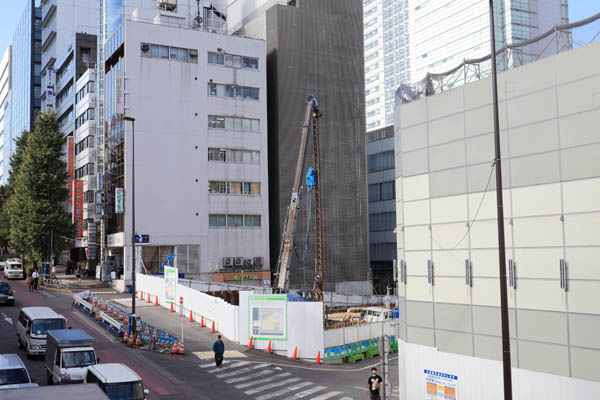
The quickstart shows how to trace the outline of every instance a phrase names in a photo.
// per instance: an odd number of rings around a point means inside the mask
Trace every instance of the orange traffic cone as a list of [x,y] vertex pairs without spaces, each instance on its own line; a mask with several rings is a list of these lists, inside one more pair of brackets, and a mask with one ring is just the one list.
[[200,327],[205,327],[204,317],[202,316],[201,318]]
[[112,317],[116,318],[118,316],[116,307],[113,308]]
[[212,325],[211,333],[215,333],[216,331],[215,327],[215,323],[213,320]]
[[143,300],[144,299],[143,292],[144,291],[140,291],[140,299]]
[[144,334],[150,334],[149,327],[149,326],[150,325],[146,324],[144,332]]
[[124,320],[123,313],[124,312],[120,312],[119,315],[119,321],[123,321]]
[[159,306],[159,303],[158,296],[155,296],[155,305],[158,306]]
[[317,356],[316,360],[316,364],[320,364],[321,359],[320,352],[319,350]]
[[266,350],[267,353],[271,353],[271,341],[270,339]]
[[184,342],[182,341],[180,341],[179,345],[178,354],[182,356],[185,354],[184,351]]
[[298,359],[298,350],[297,346],[296,346],[293,353],[292,358],[296,360]]
[[141,335],[139,333],[136,337],[135,345],[138,346],[142,345],[141,344],[141,337],[140,339]]
[[129,321],[128,322],[129,318],[126,314],[124,317],[123,323],[126,327],[128,325]]
[[95,314],[95,320],[98,321],[100,320],[100,310],[98,309]]
[[171,354],[176,354],[178,353],[178,349],[177,342],[174,341],[171,349]]
[[253,348],[253,336],[251,336],[248,346],[248,348]]
[[128,334],[127,330],[126,330],[123,336],[123,343],[127,343],[128,341]]
[[147,303],[150,303],[151,305],[151,298],[149,292],[147,298]]
[[134,342],[133,341],[133,332],[132,335],[131,334],[128,338],[128,342],[126,343],[130,346],[133,346]]
[[190,322],[194,322],[193,313],[190,309],[190,315],[189,320]]
[[170,312],[174,312],[174,304],[175,303],[171,302]]

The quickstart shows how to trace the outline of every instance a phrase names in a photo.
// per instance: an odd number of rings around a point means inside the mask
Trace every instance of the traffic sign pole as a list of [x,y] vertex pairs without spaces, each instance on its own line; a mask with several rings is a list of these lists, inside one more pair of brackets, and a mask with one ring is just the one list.
[[184,321],[183,302],[183,298],[181,295],[179,300],[180,302],[180,310],[181,328],[181,337],[182,343],[184,340],[184,326],[183,321]]

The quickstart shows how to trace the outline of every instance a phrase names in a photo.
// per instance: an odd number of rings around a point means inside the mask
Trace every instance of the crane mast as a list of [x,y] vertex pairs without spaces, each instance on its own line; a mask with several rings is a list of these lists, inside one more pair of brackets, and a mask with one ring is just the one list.
[[[276,289],[283,292],[287,290],[292,247],[299,207],[301,184],[306,153],[309,137],[309,131],[312,125],[313,131],[314,156],[316,173],[318,178],[320,162],[319,158],[318,133],[317,120],[321,115],[318,109],[318,102],[314,96],[309,95],[306,100],[306,106],[302,128],[298,158],[292,190],[290,202],[288,209],[282,237],[282,244],[277,266],[277,280]],[[317,229],[317,255],[315,269],[315,282],[314,289],[317,293],[317,299],[322,298],[322,247],[320,201],[319,184],[316,185]],[[310,209],[306,211],[310,214]]]

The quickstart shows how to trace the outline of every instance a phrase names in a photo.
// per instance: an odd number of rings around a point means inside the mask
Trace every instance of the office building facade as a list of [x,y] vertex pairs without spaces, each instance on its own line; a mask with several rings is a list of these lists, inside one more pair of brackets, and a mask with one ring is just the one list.
[[[600,104],[597,93],[600,82],[598,70],[588,67],[600,61],[600,43],[595,43],[501,73],[498,77],[509,310],[512,364],[516,375],[519,369],[600,382],[600,343],[596,334],[600,325],[600,277],[598,270],[600,215],[600,165],[597,160],[600,149]],[[445,360],[445,372],[454,375],[467,374],[465,369],[485,371],[488,366],[501,367],[485,360],[501,360],[500,315],[495,179],[491,81],[487,78],[469,84],[397,106],[395,130],[398,258],[402,265],[400,290],[401,310],[400,336],[407,342],[407,364],[417,370],[425,364],[432,366],[435,353]],[[542,398],[572,398],[572,387],[587,385],[582,381],[527,372],[528,380],[514,379],[516,387],[552,387],[553,382],[561,382],[561,391]],[[464,385],[476,391],[487,384],[500,385],[475,373]],[[409,372],[406,385],[412,386]]]
[[[264,41],[209,32],[196,26],[183,9],[176,27],[171,24],[173,11],[135,9],[105,44],[105,167],[103,185],[105,201],[106,241],[107,254],[119,269],[123,269],[126,282],[131,278],[133,156],[135,160],[135,230],[140,236],[144,269],[152,273],[161,272],[169,254],[175,255],[174,265],[186,276],[204,280],[233,281],[244,272],[244,282],[262,286],[270,277],[268,251],[268,205],[266,95],[266,53]],[[121,98],[119,89],[123,83],[128,90]],[[133,123],[124,118],[135,117],[135,137]],[[147,24],[146,19],[154,19],[155,24]],[[135,139],[135,155],[132,148]]]
[[[269,99],[269,161],[271,266],[275,266],[279,255],[282,233],[290,200],[300,141],[300,133],[307,95],[312,94],[317,98],[323,115],[319,120],[321,158],[320,187],[323,225],[323,250],[324,286],[326,290],[357,293],[371,293],[369,270],[365,140],[362,47],[362,2],[343,0],[333,1],[299,0],[291,2],[253,2],[243,5],[235,1],[228,10],[230,29],[239,25],[238,33],[265,38],[267,43]],[[311,226],[308,256],[303,264],[293,254],[289,275],[289,287],[313,289],[315,277],[315,232]],[[304,248],[307,220],[306,207],[304,203],[296,224],[296,238],[298,254],[301,259]],[[306,155],[305,171],[313,162],[312,149]]]
[[9,162],[12,145],[10,118],[11,84],[11,60],[12,46],[9,45],[0,61],[0,185],[6,184],[9,176]]

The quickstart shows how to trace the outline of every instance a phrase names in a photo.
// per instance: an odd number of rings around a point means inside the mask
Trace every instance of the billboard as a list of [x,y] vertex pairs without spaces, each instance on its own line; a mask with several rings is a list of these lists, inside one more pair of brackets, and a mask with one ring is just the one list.
[[424,370],[426,385],[426,400],[457,400],[457,385],[458,377],[454,375],[430,370]]
[[124,194],[123,188],[117,188],[119,187],[115,188],[115,213],[123,213],[124,209],[123,200],[123,192]]
[[84,201],[83,190],[83,180],[74,180],[74,193],[73,222],[75,225],[75,238],[83,238],[83,205]]
[[73,203],[73,189],[74,167],[75,150],[74,139],[73,135],[67,138],[67,173],[68,197],[67,201],[69,205]]
[[256,340],[287,341],[287,295],[251,295],[248,299],[249,313],[248,311],[249,323],[249,336]]

